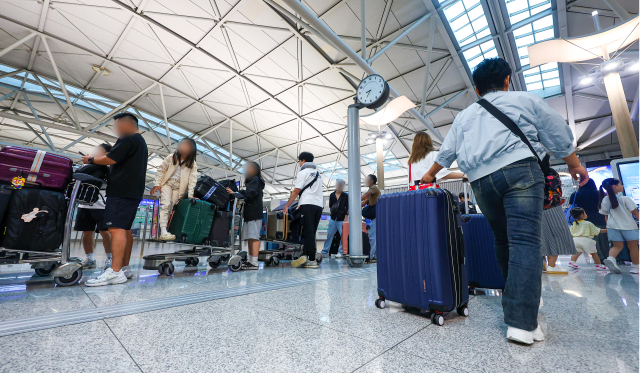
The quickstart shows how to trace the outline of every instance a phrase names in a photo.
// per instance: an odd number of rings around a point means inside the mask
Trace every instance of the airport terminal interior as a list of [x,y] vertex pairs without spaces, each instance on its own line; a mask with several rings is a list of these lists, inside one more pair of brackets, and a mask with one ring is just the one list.
[[[636,0],[0,0],[0,373],[43,372],[639,372],[638,207],[640,200],[638,148],[640,6]],[[514,234],[534,235],[533,222],[518,233],[506,203],[487,203],[492,176],[477,175],[488,151],[505,147],[530,152],[515,132],[493,137],[491,128],[506,132],[499,116],[475,115],[481,95],[504,110],[540,152],[548,152],[554,174],[540,173],[535,222],[541,226],[532,244],[512,239]],[[509,166],[539,167],[530,153],[496,167],[512,191],[535,184],[509,178]],[[509,92],[497,85],[482,92],[479,70],[501,66]],[[506,277],[493,231],[509,231]],[[514,256],[525,244],[542,252],[521,269]],[[431,171],[447,154],[458,155],[441,172]],[[520,110],[534,102],[531,118]],[[546,123],[534,120],[544,110]],[[86,170],[107,170],[100,177]],[[497,125],[479,130],[480,122]]]

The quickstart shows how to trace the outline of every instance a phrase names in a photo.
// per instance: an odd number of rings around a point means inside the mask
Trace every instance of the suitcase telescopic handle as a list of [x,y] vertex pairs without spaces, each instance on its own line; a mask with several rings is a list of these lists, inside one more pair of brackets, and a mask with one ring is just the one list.
[[468,210],[467,191],[467,184],[463,179],[463,198],[465,198],[464,205],[464,213],[465,215],[468,214]]

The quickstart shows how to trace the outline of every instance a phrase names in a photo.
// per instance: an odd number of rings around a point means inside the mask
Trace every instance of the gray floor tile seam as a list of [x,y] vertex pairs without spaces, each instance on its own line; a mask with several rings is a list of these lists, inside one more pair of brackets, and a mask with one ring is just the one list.
[[140,366],[133,356],[132,356],[130,352],[122,342],[106,321],[107,320],[101,320],[102,323],[108,328],[110,332],[118,342],[123,349],[134,363],[139,370],[140,372],[144,373],[143,369]]
[[363,364],[359,367],[352,371],[351,373],[354,373],[363,368],[372,362],[379,357],[385,354],[394,349],[401,352],[420,359],[421,360],[427,360],[422,357],[406,352],[401,349],[397,347],[402,343],[433,324],[430,323],[416,331],[392,346],[391,346],[379,354]]
[[[0,322],[0,336],[11,335],[63,326],[95,321],[158,310],[223,299],[269,291],[301,286],[336,278],[353,277],[373,272],[374,268],[362,269],[320,275],[252,285],[247,287],[229,288],[140,301],[73,311],[62,312],[55,314],[31,317]],[[22,324],[18,327],[15,323]],[[32,326],[21,326],[25,324]],[[96,304],[91,300],[92,304]]]
[[373,340],[366,339],[359,335],[353,334],[346,332],[342,329],[335,328],[328,325],[317,322],[314,320],[303,318],[295,314],[285,312],[281,310],[273,308],[259,304],[254,304],[255,306],[279,313],[296,319],[300,321],[307,322],[323,328],[329,329],[336,332],[347,335],[347,336],[355,338],[371,343],[378,344],[378,342]]

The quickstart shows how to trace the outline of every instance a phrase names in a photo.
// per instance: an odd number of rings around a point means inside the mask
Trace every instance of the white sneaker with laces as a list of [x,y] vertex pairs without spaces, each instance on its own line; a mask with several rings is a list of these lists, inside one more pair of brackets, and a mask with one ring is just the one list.
[[172,241],[176,239],[176,236],[172,234],[167,232],[168,233],[165,233],[160,236],[160,240],[165,241]]
[[605,259],[604,258],[603,264],[608,268],[610,272],[616,274],[620,274],[621,272],[620,268],[617,265],[615,258],[609,257]]
[[538,326],[532,333],[533,333],[533,338],[534,342],[537,342],[544,341],[545,337],[545,336],[539,325]]
[[134,275],[132,271],[129,266],[124,266],[123,268],[122,266],[122,271],[127,279],[131,279]]
[[114,284],[119,284],[126,283],[127,279],[122,270],[118,272],[113,271],[111,268],[106,269],[101,275],[94,279],[89,280],[86,282],[86,286],[93,287],[109,285]]
[[638,274],[639,272],[639,266],[637,265],[632,265],[630,270],[629,273],[632,274]]
[[335,258],[342,258],[343,256],[343,254],[339,252],[339,254],[338,252],[335,256]]
[[524,344],[531,345],[534,341],[533,336],[534,332],[524,330],[509,326],[507,332],[507,339],[513,341]]
[[595,266],[596,270],[608,270],[608,269],[605,265],[601,264],[596,264]]

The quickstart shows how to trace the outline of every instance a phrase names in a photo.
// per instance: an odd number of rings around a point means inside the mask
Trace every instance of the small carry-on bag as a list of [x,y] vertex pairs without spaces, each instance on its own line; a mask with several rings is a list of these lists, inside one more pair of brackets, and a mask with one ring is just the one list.
[[498,289],[504,289],[505,285],[505,280],[499,268],[496,257],[494,242],[494,236],[490,226],[484,215],[480,214],[462,215],[462,227],[464,236],[466,259],[466,265],[469,287],[471,292],[475,288]]
[[205,201],[193,199],[182,199],[175,205],[174,210],[169,223],[168,231],[172,234],[176,236],[176,241],[191,244],[207,244],[216,208],[214,205]]
[[232,212],[224,211],[216,211],[215,217],[211,226],[209,237],[209,243],[211,246],[224,248],[229,247],[230,243],[229,239],[230,235]]
[[5,217],[1,246],[7,249],[30,251],[51,252],[59,248],[63,240],[67,203],[63,193],[49,190],[29,188],[13,191]]
[[465,260],[464,244],[456,196],[443,189],[431,188],[427,189],[391,194],[384,194],[379,198],[377,216],[377,273],[379,298],[375,304],[380,308],[385,308],[385,299],[396,302],[431,313],[432,323],[443,326],[444,320],[442,313],[455,310],[462,316],[468,316],[467,302],[469,296]]
[[208,175],[203,175],[198,178],[194,191],[194,196],[202,200],[215,204],[218,209],[227,210],[229,207],[230,196],[227,192],[225,187],[221,185]]
[[62,191],[71,180],[73,169],[73,163],[71,159],[44,151],[11,146],[5,146],[0,151],[0,182],[11,183],[14,178],[23,178],[26,186],[30,186],[45,189]]

